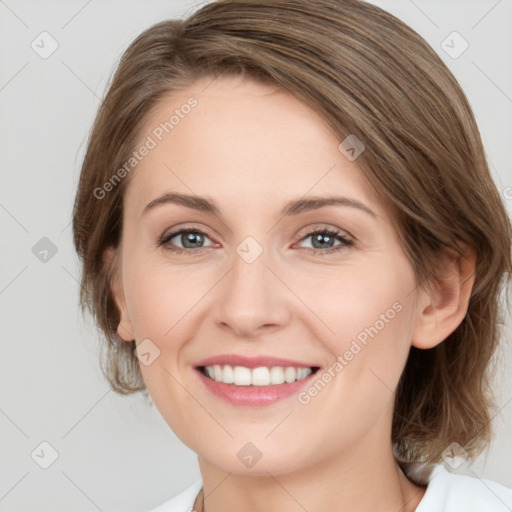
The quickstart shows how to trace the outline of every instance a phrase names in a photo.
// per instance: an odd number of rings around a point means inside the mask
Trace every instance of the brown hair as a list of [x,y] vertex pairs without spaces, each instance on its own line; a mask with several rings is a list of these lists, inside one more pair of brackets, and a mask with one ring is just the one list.
[[131,156],[144,121],[163,96],[195,81],[199,77],[241,73],[252,79],[280,85],[320,114],[342,142],[351,133],[367,146],[356,162],[389,208],[419,284],[428,283],[436,274],[436,262],[443,247],[459,251],[462,243],[477,249],[475,280],[467,314],[458,328],[442,343],[429,351],[412,348],[396,392],[392,440],[401,459],[437,461],[450,442],[457,441],[472,456],[478,455],[490,440],[490,385],[492,357],[499,342],[500,288],[511,269],[511,226],[499,194],[490,175],[479,131],[467,100],[456,79],[425,40],[397,18],[373,5],[355,0],[219,0],[203,7],[184,20],[170,20],[154,25],[137,37],[122,57],[94,123],[83,163],[73,216],[74,244],[83,264],[80,298],[82,310],[88,308],[107,339],[101,367],[112,388],[121,395],[146,390],[132,343],[121,340],[116,333],[119,317],[110,289],[116,261],[109,268],[102,260],[106,247],[118,247],[122,225],[122,200],[130,174],[101,198],[96,193]]

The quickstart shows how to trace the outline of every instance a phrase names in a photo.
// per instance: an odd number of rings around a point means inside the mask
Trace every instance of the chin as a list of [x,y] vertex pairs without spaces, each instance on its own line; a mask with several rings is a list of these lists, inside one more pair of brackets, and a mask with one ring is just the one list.
[[[296,471],[301,467],[300,460],[296,451],[298,447],[294,446],[289,455],[284,453],[282,449],[269,451],[263,447],[260,451],[254,444],[248,442],[242,444],[231,452],[231,450],[224,449],[220,452],[209,453],[203,452],[197,452],[199,457],[218,468],[226,472],[242,476],[263,476],[287,474]],[[302,459],[305,455],[302,450],[301,457]]]

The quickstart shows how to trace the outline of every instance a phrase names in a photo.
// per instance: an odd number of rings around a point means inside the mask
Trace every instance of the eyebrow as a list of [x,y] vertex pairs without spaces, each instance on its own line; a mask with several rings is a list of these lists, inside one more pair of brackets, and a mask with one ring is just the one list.
[[[318,196],[309,197],[289,201],[280,212],[282,217],[295,215],[327,206],[345,206],[358,209],[366,213],[375,218],[377,215],[368,207],[359,201],[354,199],[340,196],[330,196],[328,197]],[[220,216],[221,212],[215,201],[209,198],[192,195],[175,193],[166,193],[147,204],[142,213],[142,215],[159,206],[166,204],[177,204],[192,209]]]

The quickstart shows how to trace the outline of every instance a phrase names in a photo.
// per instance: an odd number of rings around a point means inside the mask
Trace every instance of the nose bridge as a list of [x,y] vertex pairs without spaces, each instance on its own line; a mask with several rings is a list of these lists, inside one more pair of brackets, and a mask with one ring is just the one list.
[[253,337],[261,326],[277,326],[286,321],[286,307],[283,294],[282,286],[268,267],[272,265],[271,252],[269,248],[265,248],[253,236],[248,236],[236,247],[233,254],[231,270],[225,278],[218,306],[218,321],[229,326],[241,336]]
[[268,268],[269,260],[271,255],[268,246],[265,250],[252,236],[246,238],[236,247],[232,262],[231,281],[230,285],[235,292],[249,292],[253,295],[260,294],[264,291],[267,285],[269,269]]

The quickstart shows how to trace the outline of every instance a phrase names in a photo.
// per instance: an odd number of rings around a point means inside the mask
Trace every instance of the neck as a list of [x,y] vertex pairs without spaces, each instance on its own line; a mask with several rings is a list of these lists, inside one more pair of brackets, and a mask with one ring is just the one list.
[[318,512],[327,510],[352,511],[413,512],[423,497],[426,488],[415,485],[404,476],[394,457],[391,444],[384,450],[377,445],[370,448],[366,446],[361,447],[358,443],[338,455],[292,472],[274,475],[271,471],[265,471],[266,475],[260,476],[238,474],[220,469],[199,456],[199,462],[203,483],[203,492],[198,498],[195,509],[203,512],[201,504],[204,499],[204,512],[222,512],[229,510],[243,510],[247,512],[263,512],[269,510],[282,510],[288,512]]

